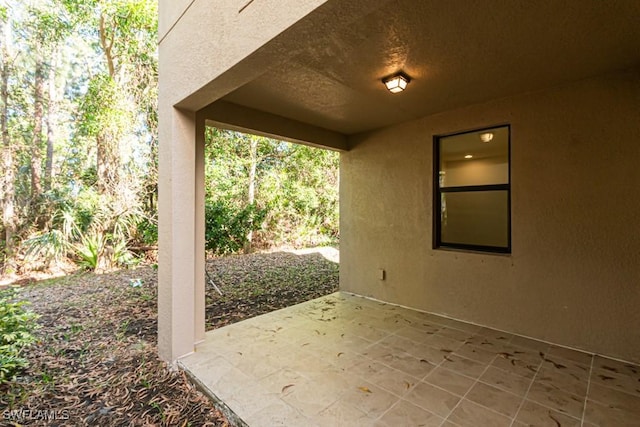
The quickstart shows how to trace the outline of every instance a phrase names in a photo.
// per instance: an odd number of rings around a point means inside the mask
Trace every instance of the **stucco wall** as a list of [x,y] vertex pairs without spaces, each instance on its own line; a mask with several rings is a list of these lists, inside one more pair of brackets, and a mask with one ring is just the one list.
[[[261,48],[268,42],[325,2],[327,0],[304,0],[288,1],[285,8],[281,0],[221,0],[214,2],[206,0],[181,1],[166,0],[160,2],[160,57],[161,83],[164,87],[163,100],[173,105],[183,102],[186,109],[197,110],[224,95],[224,90],[227,86],[233,88],[254,78],[278,62],[278,55],[270,50],[269,54],[243,66],[237,65]],[[221,83],[216,87],[206,88],[216,79],[233,69],[227,78],[234,82]]]
[[[341,156],[341,289],[556,343],[640,363],[640,74],[638,70],[605,76],[546,91],[522,95],[431,116],[350,138],[351,150]],[[512,253],[509,257],[432,249],[432,136],[505,123],[511,124]],[[378,280],[378,268],[386,269],[386,281]]]

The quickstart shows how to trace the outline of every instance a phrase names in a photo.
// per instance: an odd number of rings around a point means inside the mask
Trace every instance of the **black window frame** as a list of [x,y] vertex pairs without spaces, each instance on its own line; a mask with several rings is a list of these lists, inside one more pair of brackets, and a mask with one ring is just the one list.
[[[511,254],[512,250],[512,231],[511,227],[512,223],[511,218],[512,213],[511,202],[511,124],[499,124],[488,127],[433,136],[433,204],[434,208],[433,213],[433,249],[453,249],[478,252],[501,254]],[[459,186],[440,188],[440,154],[441,140],[448,137],[472,133],[488,132],[495,129],[507,127],[508,137],[508,151],[507,155],[508,167],[508,184],[502,184]],[[441,217],[442,213],[442,193],[469,192],[481,192],[483,191],[507,191],[507,197],[508,210],[507,219],[507,246],[492,246],[469,244],[443,242],[441,237],[442,231]]]

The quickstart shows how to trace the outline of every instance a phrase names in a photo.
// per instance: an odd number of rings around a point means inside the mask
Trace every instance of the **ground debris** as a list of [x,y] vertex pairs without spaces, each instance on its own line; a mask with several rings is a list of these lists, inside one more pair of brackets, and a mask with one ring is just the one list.
[[299,254],[287,252],[273,252],[215,258],[206,263],[210,279],[221,289],[223,295],[219,295],[212,287],[207,292],[206,315],[207,330],[212,329],[319,297],[337,291],[339,267],[337,263],[327,259],[319,252]]
[[[0,386],[0,425],[89,426],[148,426],[155,425],[178,426],[230,426],[229,422],[187,379],[183,373],[172,368],[158,358],[156,345],[157,323],[157,271],[150,266],[100,275],[85,273],[24,285],[21,295],[32,303],[31,308],[39,314],[38,343],[28,350],[29,367],[11,383]],[[210,276],[223,291],[222,297],[211,287],[207,287],[207,329],[211,329],[334,292],[338,285],[338,265],[315,253],[300,255],[282,252],[213,258],[207,261],[206,266]]]

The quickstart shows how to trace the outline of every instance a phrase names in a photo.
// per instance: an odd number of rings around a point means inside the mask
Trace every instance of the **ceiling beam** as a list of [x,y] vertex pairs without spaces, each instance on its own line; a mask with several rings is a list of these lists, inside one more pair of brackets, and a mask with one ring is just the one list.
[[227,101],[217,101],[197,112],[198,120],[204,120],[207,125],[213,126],[225,129],[243,132],[301,144],[339,151],[348,151],[347,136],[341,133],[258,110],[241,106]]

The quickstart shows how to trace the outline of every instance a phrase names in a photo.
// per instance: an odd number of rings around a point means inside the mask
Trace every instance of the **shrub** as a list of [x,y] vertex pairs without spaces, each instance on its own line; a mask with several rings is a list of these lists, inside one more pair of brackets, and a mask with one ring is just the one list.
[[247,236],[250,231],[256,231],[260,229],[267,213],[266,209],[260,209],[254,204],[248,205],[239,209],[234,207],[222,200],[207,201],[205,208],[205,229],[206,249],[212,251],[216,254],[226,254],[239,252],[247,242]]
[[158,230],[157,221],[150,219],[144,216],[137,225],[136,232],[136,238],[143,244],[149,245],[153,245],[157,243],[158,237]]
[[36,319],[39,317],[33,312],[24,308],[28,303],[25,301],[15,301],[18,293],[15,288],[0,291],[0,384],[12,379],[21,370],[28,366],[28,361],[22,355],[23,350],[34,342],[35,338],[32,332],[37,328]]
[[99,267],[101,256],[104,251],[106,243],[105,239],[102,234],[94,233],[91,234],[83,235],[80,243],[76,244],[74,247],[76,253],[79,258],[78,264],[82,267],[93,271]]

